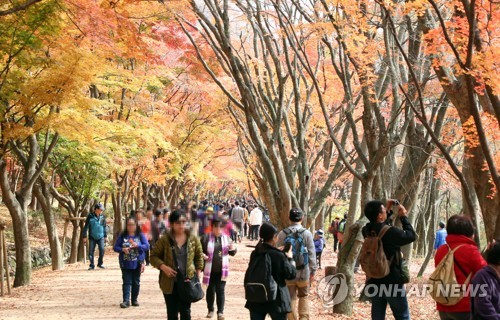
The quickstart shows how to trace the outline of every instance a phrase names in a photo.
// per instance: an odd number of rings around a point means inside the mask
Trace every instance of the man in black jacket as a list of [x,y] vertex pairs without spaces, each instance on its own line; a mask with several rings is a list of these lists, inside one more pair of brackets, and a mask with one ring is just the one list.
[[392,207],[396,210],[402,224],[402,229],[391,227],[382,238],[383,248],[386,256],[390,263],[390,272],[386,277],[379,279],[367,279],[367,296],[371,297],[372,305],[372,320],[384,320],[388,303],[396,320],[410,320],[408,303],[404,286],[405,280],[402,274],[401,257],[401,247],[411,243],[416,240],[416,235],[407,217],[407,210],[395,200],[389,200],[386,208],[382,202],[377,200],[372,200],[367,203],[364,209],[364,213],[370,222],[363,228],[362,233],[365,238],[373,230],[377,235],[385,224],[387,225],[388,215],[392,214]]

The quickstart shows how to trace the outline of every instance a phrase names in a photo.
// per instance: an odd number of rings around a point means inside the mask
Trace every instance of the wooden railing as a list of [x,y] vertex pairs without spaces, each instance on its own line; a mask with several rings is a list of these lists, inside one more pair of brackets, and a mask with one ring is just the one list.
[[[11,295],[10,281],[10,277],[8,261],[7,249],[5,237],[5,233],[6,225],[0,225],[0,296],[4,296],[6,293]],[[5,289],[4,282],[6,282],[6,291]]]

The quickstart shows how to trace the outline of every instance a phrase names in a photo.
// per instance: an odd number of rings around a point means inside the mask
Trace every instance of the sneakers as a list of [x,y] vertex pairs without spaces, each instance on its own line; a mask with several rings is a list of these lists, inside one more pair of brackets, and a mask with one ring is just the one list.
[[206,317],[206,318],[211,319],[213,318],[214,314],[214,312],[213,311],[209,311]]
[[141,306],[140,305],[138,301],[132,301],[132,306],[137,307]]
[[217,320],[224,320],[225,319],[223,314],[222,313],[218,313],[217,316]]
[[94,267],[92,266],[91,265],[88,269],[89,271],[94,270]]
[[98,267],[102,269],[106,269],[107,268],[103,265],[98,265]]
[[120,307],[122,308],[126,308],[130,307],[130,303],[129,301],[125,301],[121,303],[120,302]]

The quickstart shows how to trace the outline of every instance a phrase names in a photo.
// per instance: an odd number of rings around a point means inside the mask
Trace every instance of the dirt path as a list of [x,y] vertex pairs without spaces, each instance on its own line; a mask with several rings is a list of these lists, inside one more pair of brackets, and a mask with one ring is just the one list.
[[[87,271],[87,267],[82,264],[69,265],[62,271],[54,272],[47,268],[41,269],[34,272],[32,286],[16,289],[11,296],[0,298],[0,319],[4,320],[13,319],[39,319],[43,320],[60,319],[166,319],[166,310],[162,295],[158,286],[158,270],[148,267],[141,279],[140,307],[136,308],[120,309],[118,305],[121,301],[121,272],[118,265],[117,255],[108,248],[105,258],[106,270]],[[230,320],[249,319],[248,310],[244,308],[243,276],[248,263],[248,259],[252,249],[244,246],[250,241],[244,241],[238,248],[238,254],[231,261],[231,272],[226,288],[226,319]],[[324,310],[317,299],[313,299],[312,308],[313,313],[311,319],[369,319],[369,304],[363,303],[355,303],[355,312],[352,317],[333,316],[329,310]],[[430,300],[420,298],[420,300],[410,300],[410,306],[412,313],[412,319],[437,319]],[[192,305],[192,320],[204,319],[207,311],[205,300]],[[332,265],[335,257],[328,249],[324,254],[323,265]],[[323,269],[317,273],[317,281],[323,276]],[[357,281],[363,281],[364,275],[357,275]]]

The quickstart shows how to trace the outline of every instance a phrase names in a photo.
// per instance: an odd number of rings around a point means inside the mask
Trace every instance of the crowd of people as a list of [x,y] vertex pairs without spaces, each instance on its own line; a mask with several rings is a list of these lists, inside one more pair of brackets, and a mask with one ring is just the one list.
[[[243,238],[258,241],[250,257],[244,283],[246,304],[251,320],[265,319],[268,314],[273,319],[310,319],[310,288],[316,272],[321,266],[321,257],[326,244],[324,231],[320,229],[312,233],[303,224],[304,214],[300,208],[293,208],[289,213],[289,226],[280,231],[270,223],[268,211],[254,203],[239,201],[228,203],[203,201],[200,205],[180,206],[171,212],[167,209],[136,209],[126,218],[124,230],[117,237],[113,248],[119,255],[119,263],[122,273],[123,300],[119,307],[139,306],[140,278],[146,266],[151,265],[160,271],[159,284],[165,300],[168,319],[191,320],[191,304],[202,299],[204,290],[208,318],[224,319],[225,287],[230,271],[230,257],[237,254],[237,245]],[[364,206],[364,215],[369,221],[361,230],[367,244],[375,243],[369,239],[378,239],[386,264],[372,263],[364,244],[357,265],[361,264],[367,275],[364,296],[368,296],[371,303],[371,319],[385,320],[388,304],[396,320],[410,320],[410,313],[405,286],[409,281],[409,270],[402,255],[401,247],[415,241],[416,234],[408,218],[408,211],[396,200],[390,200],[386,203],[374,199]],[[452,304],[438,300],[436,306],[441,320],[483,319],[500,320],[500,242],[491,243],[483,258],[474,240],[474,228],[471,219],[464,215],[456,215],[449,218],[446,225],[440,221],[434,247],[436,271],[440,268],[451,254],[457,284],[487,285],[487,294],[470,297],[465,295]],[[95,268],[94,259],[95,246],[99,248],[97,267],[103,268],[104,245],[107,240],[104,206],[97,204],[87,218],[84,229],[84,242],[88,237],[90,244],[89,258],[91,271]],[[335,217],[327,231],[335,236],[332,248],[334,252],[342,250],[348,215],[342,218]],[[390,218],[395,213],[402,227],[393,226]],[[397,290],[382,290],[388,284]],[[383,266],[374,271],[373,266]],[[377,294],[369,293],[375,289]]]

